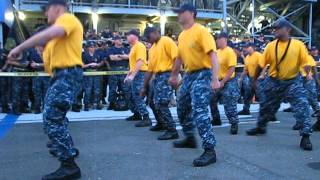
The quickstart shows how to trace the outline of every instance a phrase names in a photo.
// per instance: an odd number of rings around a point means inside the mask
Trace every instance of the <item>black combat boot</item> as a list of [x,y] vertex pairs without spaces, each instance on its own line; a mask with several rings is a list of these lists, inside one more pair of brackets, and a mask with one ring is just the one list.
[[261,128],[263,127],[257,127],[246,131],[247,135],[252,136],[261,135],[266,134],[266,128],[265,127]]
[[162,131],[166,130],[165,126],[163,124],[159,123],[158,123],[154,126],[150,127],[150,131]]
[[198,158],[196,158],[193,162],[193,166],[198,167],[208,166],[209,165],[216,162],[216,154],[214,149],[205,149],[204,153]]
[[173,130],[168,130],[162,135],[158,137],[158,140],[165,140],[178,139],[179,137],[179,135],[176,129],[171,129]]
[[21,115],[22,115],[22,114],[19,108],[13,107],[12,112],[13,114],[18,116]]
[[80,112],[81,110],[81,106],[80,108],[77,104],[73,104],[75,105],[72,105],[72,111],[75,112]]
[[275,115],[273,116],[270,118],[269,117],[269,121],[274,122],[278,121],[278,120]]
[[301,149],[309,151],[313,150],[312,149],[312,144],[310,140],[309,135],[303,135],[301,139],[300,144]]
[[292,108],[290,107],[288,108],[283,110],[283,112],[292,112]]
[[100,103],[99,102],[96,106],[96,107],[97,110],[101,110],[105,107]]
[[84,105],[84,111],[89,111],[89,105]]
[[216,118],[214,118],[211,122],[211,124],[214,126],[221,126],[222,124],[220,116]]
[[22,107],[20,108],[22,113],[31,113],[31,111],[29,107]]
[[251,114],[250,110],[243,110],[239,112],[238,111],[238,115],[250,115]]
[[318,117],[318,119],[312,127],[313,131],[320,131],[320,120]]
[[141,121],[137,122],[135,125],[135,127],[147,127],[152,125],[152,123],[149,117],[149,115],[144,115]]
[[110,102],[109,106],[107,110],[113,110],[114,108],[114,102]]
[[10,111],[9,106],[8,105],[4,105],[3,107],[2,105],[2,113],[9,113]]
[[176,148],[197,148],[197,144],[196,140],[194,136],[189,136],[182,140],[173,142],[173,146]]
[[41,112],[41,111],[40,107],[36,106],[38,107],[34,107],[34,114],[40,114]]
[[234,135],[238,134],[238,124],[232,124],[230,130],[230,134]]
[[303,125],[299,123],[296,123],[292,128],[292,130],[299,130],[303,128]]
[[60,166],[59,169],[52,173],[44,176],[43,175],[42,180],[67,180],[80,179],[81,177],[81,173],[80,169],[75,162],[73,158],[71,158],[65,161],[62,161]]
[[140,114],[138,113],[134,113],[133,115],[127,118],[126,117],[126,121],[137,121],[142,120],[142,118]]

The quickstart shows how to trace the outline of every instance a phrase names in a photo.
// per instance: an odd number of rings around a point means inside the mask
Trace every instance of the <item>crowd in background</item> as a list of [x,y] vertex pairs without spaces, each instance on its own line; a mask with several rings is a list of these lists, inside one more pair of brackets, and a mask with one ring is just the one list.
[[[83,51],[82,57],[84,65],[83,67],[85,72],[114,71],[128,71],[128,56],[130,52],[130,47],[126,40],[126,35],[122,33],[106,28],[97,34],[94,30],[89,30],[84,34]],[[50,77],[0,77],[0,101],[2,113],[12,113],[18,115],[22,113],[35,113],[37,114],[42,112],[44,96],[49,85]],[[92,109],[97,109],[120,110],[118,111],[128,110],[126,99],[126,87],[124,83],[125,74],[117,74],[113,75],[106,75],[86,76],[84,80],[82,90],[78,97],[77,102],[73,105],[72,110],[79,113],[81,110],[88,111]],[[44,72],[41,54],[43,47],[37,47],[27,51],[19,62],[11,64],[6,64],[5,50],[1,49],[0,69],[4,72]],[[237,55],[239,65],[244,63],[244,59],[246,55],[242,48],[245,44],[250,42],[254,44],[256,51],[263,52],[265,45],[273,39],[266,38],[262,35],[254,39],[249,36],[241,37],[230,35],[228,45],[233,48]],[[317,47],[313,46],[309,49],[316,62],[320,62],[320,57]],[[239,67],[236,70],[238,78],[243,69]],[[169,35],[176,43],[177,41],[177,35]],[[148,49],[151,45],[142,39]],[[172,97],[172,105],[174,105],[174,97]]]

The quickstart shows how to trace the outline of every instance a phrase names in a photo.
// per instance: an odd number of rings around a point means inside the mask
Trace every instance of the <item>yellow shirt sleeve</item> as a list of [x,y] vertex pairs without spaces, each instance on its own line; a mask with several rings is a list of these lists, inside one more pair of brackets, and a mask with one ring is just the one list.
[[207,29],[203,28],[200,39],[200,43],[202,47],[203,48],[205,53],[207,54],[211,51],[215,52],[217,51],[216,44],[213,37]]
[[67,13],[59,17],[56,21],[54,25],[57,26],[62,27],[64,30],[66,34],[66,36],[69,36],[71,33],[77,26],[75,22],[72,18],[74,18],[69,14]]

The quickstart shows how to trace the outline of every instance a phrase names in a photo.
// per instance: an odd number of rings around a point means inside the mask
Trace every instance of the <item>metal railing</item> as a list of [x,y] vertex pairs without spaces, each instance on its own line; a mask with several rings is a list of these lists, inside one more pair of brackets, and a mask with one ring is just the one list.
[[[196,8],[200,11],[211,11],[222,12],[222,2],[219,0],[69,0],[70,1],[68,2],[74,6],[93,6],[93,5],[97,7],[113,7],[136,8],[151,8],[156,9],[161,8],[172,9],[177,8],[181,5],[186,3],[190,3],[195,5]],[[15,0],[17,1],[21,4],[43,4],[47,2],[47,0]]]

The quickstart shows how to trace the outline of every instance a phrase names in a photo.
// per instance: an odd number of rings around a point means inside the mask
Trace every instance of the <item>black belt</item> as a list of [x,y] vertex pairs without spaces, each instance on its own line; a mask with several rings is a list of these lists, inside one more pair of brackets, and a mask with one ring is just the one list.
[[171,71],[163,71],[161,72],[157,72],[156,75],[160,75],[168,73],[171,73]]
[[295,78],[287,79],[280,79],[273,77],[270,76],[270,79],[277,81],[281,81],[288,82],[295,80],[299,78],[299,76],[293,77]]
[[77,65],[75,66],[63,68],[55,68],[54,67],[53,72],[57,72],[65,70],[71,71],[70,70],[82,69],[82,66],[81,65]]
[[203,69],[193,70],[195,71],[185,72],[189,74],[190,73],[195,73],[206,70],[212,70],[209,68],[201,68]]

